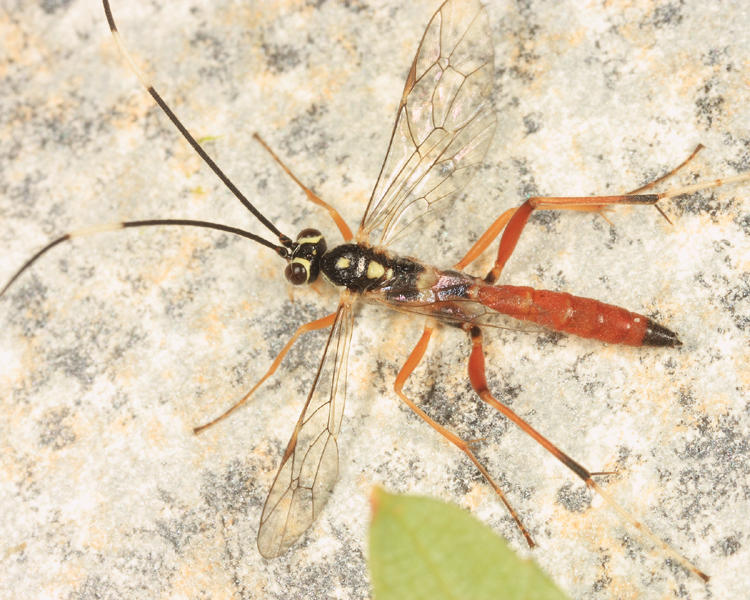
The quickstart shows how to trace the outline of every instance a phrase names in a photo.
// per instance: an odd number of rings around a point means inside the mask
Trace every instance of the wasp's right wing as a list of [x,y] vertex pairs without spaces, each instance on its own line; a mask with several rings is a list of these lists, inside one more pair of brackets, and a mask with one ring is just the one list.
[[495,119],[490,97],[492,92],[494,55],[489,24],[486,13],[478,0],[446,0],[433,16],[426,29],[409,72],[385,160],[361,223],[358,239],[382,246],[393,239],[407,226],[433,210],[436,204],[446,205],[466,185],[482,162],[495,129]]
[[339,306],[313,385],[282,459],[281,465],[271,487],[262,512],[257,541],[260,553],[267,559],[281,555],[307,530],[320,513],[332,492],[338,473],[338,454],[337,437],[342,419],[345,401],[348,354],[353,324],[351,305],[345,300]]

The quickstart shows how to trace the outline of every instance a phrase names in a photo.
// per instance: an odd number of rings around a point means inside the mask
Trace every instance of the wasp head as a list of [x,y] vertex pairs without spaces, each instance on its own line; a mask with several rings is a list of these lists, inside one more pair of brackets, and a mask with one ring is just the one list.
[[327,244],[321,232],[315,229],[308,228],[301,231],[292,246],[288,263],[285,269],[285,278],[294,285],[300,285],[315,282],[320,270],[320,260],[327,248]]

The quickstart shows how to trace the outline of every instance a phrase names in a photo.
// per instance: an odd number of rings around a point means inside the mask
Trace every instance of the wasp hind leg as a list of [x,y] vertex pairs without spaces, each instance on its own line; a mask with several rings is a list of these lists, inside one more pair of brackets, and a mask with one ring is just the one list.
[[660,538],[649,528],[616,502],[606,491],[593,480],[594,474],[573,459],[535,429],[510,408],[494,398],[488,388],[485,373],[485,364],[481,330],[475,326],[468,326],[468,332],[472,345],[468,368],[469,376],[473,389],[481,399],[502,414],[543,447],[575,474],[591,489],[595,492],[616,512],[623,522],[627,522],[635,528],[656,547],[660,547],[666,556],[675,561],[705,581],[710,578],[666,542]]
[[[484,279],[490,283],[494,283],[512,254],[531,213],[535,210],[571,210],[583,212],[595,212],[603,215],[603,211],[616,204],[637,204],[654,205],[668,222],[669,219],[656,203],[661,199],[674,196],[678,190],[664,194],[647,194],[643,193],[669,178],[685,167],[698,153],[704,147],[699,144],[687,158],[670,171],[647,184],[622,195],[583,197],[531,197],[519,206],[506,210],[497,218],[457,264],[453,268],[463,269],[480,256],[495,239],[502,233],[500,244],[494,266]],[[713,181],[710,186],[721,185]]]

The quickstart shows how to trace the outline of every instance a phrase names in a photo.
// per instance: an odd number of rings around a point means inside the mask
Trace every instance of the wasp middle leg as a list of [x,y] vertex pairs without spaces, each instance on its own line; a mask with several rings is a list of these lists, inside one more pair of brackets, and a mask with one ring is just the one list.
[[503,491],[490,475],[486,468],[479,460],[471,449],[469,443],[435,421],[404,394],[403,387],[406,381],[421,361],[427,348],[433,329],[427,324],[420,339],[406,360],[395,380],[394,389],[399,397],[416,414],[451,443],[461,450],[473,463],[504,504],[531,548],[535,546],[533,539],[516,512],[509,502]]
[[276,357],[267,371],[249,391],[238,401],[220,415],[208,422],[194,428],[193,432],[197,434],[214,425],[221,421],[227,417],[241,406],[247,402],[252,395],[276,370],[283,359],[299,337],[305,333],[330,327],[334,322],[338,313],[332,313],[324,317],[304,324],[298,328]]

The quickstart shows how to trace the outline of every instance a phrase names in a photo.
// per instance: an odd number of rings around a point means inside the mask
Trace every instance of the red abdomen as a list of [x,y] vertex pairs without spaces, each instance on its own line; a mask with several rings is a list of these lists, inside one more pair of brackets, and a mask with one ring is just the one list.
[[482,285],[478,291],[478,301],[489,308],[517,319],[533,322],[554,330],[611,343],[635,346],[647,345],[660,346],[677,346],[682,344],[673,332],[644,316],[619,307],[588,298],[574,296],[567,293],[535,289],[523,286],[502,286]]

